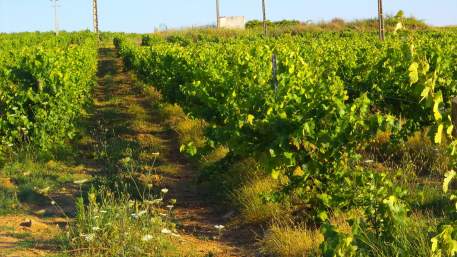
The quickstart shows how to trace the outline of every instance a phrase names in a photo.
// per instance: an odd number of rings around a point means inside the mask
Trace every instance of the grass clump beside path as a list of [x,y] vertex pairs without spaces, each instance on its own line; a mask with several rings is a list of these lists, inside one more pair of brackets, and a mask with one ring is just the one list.
[[170,237],[176,236],[174,227],[168,220],[167,212],[161,214],[156,208],[162,201],[139,202],[134,201],[127,193],[121,196],[117,196],[108,190],[98,190],[98,192],[93,191],[88,194],[87,204],[81,198],[78,202],[78,212],[75,225],[70,232],[70,248],[78,252],[78,256],[172,256],[176,256],[175,249],[171,242]]

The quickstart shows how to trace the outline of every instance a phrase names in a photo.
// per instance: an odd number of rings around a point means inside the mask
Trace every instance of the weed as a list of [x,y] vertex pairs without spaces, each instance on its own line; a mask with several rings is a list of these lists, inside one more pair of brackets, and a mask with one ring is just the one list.
[[1,185],[0,186],[0,215],[3,215],[13,213],[17,210],[19,206],[19,202],[15,191],[11,189],[6,188]]
[[263,199],[263,195],[273,192],[278,186],[277,182],[271,178],[267,177],[265,178],[254,178],[250,181],[242,185],[239,189],[235,191],[233,197],[235,204],[239,206],[242,221],[251,224],[257,224],[267,222],[278,216],[287,216],[288,212],[290,211],[286,201],[280,203],[272,202],[267,202]]
[[366,150],[365,154],[367,158],[373,160],[378,163],[381,163],[389,169],[394,170],[402,170],[409,178],[411,175],[425,177],[441,177],[448,169],[449,171],[450,159],[446,153],[446,149],[442,146],[438,146],[432,143],[428,135],[427,136],[428,130],[424,130],[423,132],[418,132],[407,139],[404,143],[395,145],[390,143],[390,133],[380,133],[377,136]]
[[205,155],[203,155],[200,161],[201,165],[204,167],[208,167],[215,164],[225,158],[230,151],[227,147],[221,146],[219,146],[211,151]]
[[5,188],[4,186],[0,187],[0,213],[6,214],[11,212],[19,207],[19,202],[33,204],[49,202],[50,201],[47,195],[60,189],[73,181],[82,179],[87,177],[87,175],[80,173],[77,167],[75,169],[58,162],[52,161],[45,163],[29,160],[25,161],[8,164],[0,171],[0,175],[11,179],[14,184],[14,188]]
[[434,224],[433,219],[427,218],[423,216],[416,215],[406,224],[398,226],[394,235],[394,240],[387,242],[378,238],[377,234],[373,231],[362,228],[358,240],[358,244],[361,254],[365,253],[375,257],[405,256],[421,256],[426,257],[431,256],[430,239],[428,230],[429,226],[435,226],[438,224]]
[[177,125],[181,121],[187,119],[186,115],[185,114],[181,107],[175,104],[176,105],[168,104],[164,104],[161,109],[160,112],[160,118],[166,121],[166,122],[169,127],[173,127]]
[[149,86],[144,88],[144,93],[148,99],[150,101],[154,104],[160,103],[163,99],[163,98],[160,92],[154,87]]
[[182,145],[187,144],[191,142],[193,143],[195,147],[200,148],[204,147],[206,142],[204,134],[205,122],[198,120],[191,119],[187,118],[188,119],[181,120],[171,128],[178,133],[179,140],[179,144]]
[[260,248],[262,253],[280,257],[299,257],[318,256],[319,252],[319,244],[323,241],[323,237],[318,230],[309,229],[303,226],[295,226],[280,224],[273,224],[269,229],[261,242],[261,246]]
[[92,191],[88,194],[88,202],[86,205],[83,199],[79,199],[78,204],[78,214],[74,225],[70,232],[68,240],[72,249],[80,249],[78,256],[172,256],[174,248],[171,242],[171,237],[176,236],[173,225],[165,221],[159,214],[157,207],[157,202],[151,201],[139,202],[134,200],[126,193],[114,193],[106,188],[102,190]]

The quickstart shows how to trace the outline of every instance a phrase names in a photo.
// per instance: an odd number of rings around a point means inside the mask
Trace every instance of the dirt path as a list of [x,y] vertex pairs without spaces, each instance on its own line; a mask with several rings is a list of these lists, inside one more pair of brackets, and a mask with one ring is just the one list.
[[226,231],[221,235],[215,227],[217,225],[226,225],[228,217],[219,211],[217,207],[205,201],[200,194],[195,181],[198,174],[179,151],[176,135],[167,126],[165,121],[161,119],[159,112],[150,101],[136,85],[137,83],[131,74],[125,71],[122,61],[117,57],[114,49],[100,49],[99,85],[96,95],[96,104],[99,115],[98,119],[101,126],[112,133],[121,142],[116,142],[117,147],[124,146],[110,151],[112,162],[120,158],[128,150],[139,165],[140,169],[139,179],[170,190],[165,199],[176,199],[177,204],[174,209],[174,213],[181,238],[177,242],[183,256],[255,256],[252,252],[248,252],[245,248],[247,241],[235,231]]
[[[136,173],[139,181],[169,190],[165,200],[176,199],[176,204],[173,210],[179,236],[175,242],[181,256],[218,256],[222,257],[237,256],[256,256],[249,248],[253,248],[252,243],[243,236],[246,231],[240,231],[235,227],[227,225],[230,217],[216,205],[208,202],[202,197],[195,181],[198,174],[186,159],[179,152],[176,134],[169,129],[165,121],[160,118],[160,113],[143,93],[132,75],[125,70],[122,62],[113,48],[104,48],[99,51],[98,85],[95,90],[94,108],[83,125],[89,134],[77,141],[78,161],[67,166],[69,170],[90,176],[116,176],[119,169],[119,160],[127,156],[132,157],[139,168]],[[75,214],[74,200],[79,190],[70,185],[66,185],[55,192],[51,192],[48,197],[34,206],[29,206],[30,213],[21,215],[0,216],[0,257],[48,256],[59,252],[55,238],[62,230]],[[51,198],[56,201],[58,206],[64,209],[65,215],[51,204]],[[45,218],[35,213],[43,209],[50,215]],[[220,234],[215,225],[223,225],[227,228]],[[24,221],[31,221],[31,226],[23,225]]]

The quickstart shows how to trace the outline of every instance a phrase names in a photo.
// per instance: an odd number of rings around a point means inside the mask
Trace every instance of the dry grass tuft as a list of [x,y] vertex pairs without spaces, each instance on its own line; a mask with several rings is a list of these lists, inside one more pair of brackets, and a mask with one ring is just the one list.
[[149,87],[144,88],[144,91],[143,91],[145,95],[148,99],[150,101],[154,104],[154,103],[158,103],[162,102],[163,98],[160,92],[154,87],[151,86]]
[[186,115],[183,110],[179,105],[166,104],[161,108],[160,119],[165,120],[168,126],[173,127],[177,125],[178,123],[187,118]]
[[450,164],[450,157],[446,154],[446,150],[441,146],[436,146],[425,133],[417,133],[409,138],[404,147],[403,152],[403,161],[407,163],[412,163],[417,175],[425,175],[440,176],[449,170]]
[[206,128],[206,123],[200,120],[188,119],[184,119],[177,123],[173,128],[177,132],[179,136],[179,142],[181,145],[186,144],[192,142],[197,148],[204,147],[206,142],[204,132],[205,126]]
[[230,150],[226,147],[222,146],[219,146],[204,156],[202,157],[201,162],[203,166],[207,166],[212,165],[216,163],[226,157]]
[[265,254],[280,257],[301,257],[318,256],[319,252],[319,246],[322,242],[324,238],[323,237],[318,230],[312,230],[302,226],[293,226],[289,225],[273,224],[269,229],[261,243],[261,251]]
[[441,177],[450,168],[450,160],[444,147],[435,145],[430,139],[428,130],[424,130],[424,131],[416,133],[408,138],[408,140],[402,144],[396,145],[391,144],[391,135],[387,132],[378,134],[373,140],[367,149],[364,155],[368,158],[374,160],[379,164],[383,164],[384,170],[401,170],[408,173],[408,176],[422,176]]
[[139,116],[145,116],[147,115],[147,111],[141,106],[138,104],[131,104],[128,108],[128,113],[131,114]]
[[279,216],[287,216],[289,212],[289,209],[286,203],[265,202],[263,195],[265,194],[272,193],[278,186],[277,182],[271,178],[266,177],[264,178],[255,178],[244,184],[234,193],[233,199],[240,209],[240,218],[244,223],[255,224],[268,222]]

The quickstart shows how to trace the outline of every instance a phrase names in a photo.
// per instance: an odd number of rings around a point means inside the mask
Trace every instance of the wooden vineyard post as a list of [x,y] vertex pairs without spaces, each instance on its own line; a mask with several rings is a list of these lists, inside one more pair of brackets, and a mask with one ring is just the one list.
[[98,15],[98,5],[97,0],[93,0],[93,19],[94,33],[98,34],[99,32]]
[[275,91],[276,94],[278,90],[277,70],[277,58],[275,54],[273,54],[272,57],[272,78],[273,84]]
[[384,17],[383,14],[383,4],[382,0],[378,0],[378,15],[379,37],[381,41],[384,41],[385,37]]
[[267,36],[267,27],[266,18],[267,20],[266,15],[266,5],[265,0],[262,0],[262,5],[263,21],[263,25],[264,35]]
[[216,11],[217,25],[218,30],[220,27],[220,0],[216,0]]
[[453,131],[453,136],[456,137],[457,137],[457,97],[454,97],[451,102],[451,117],[454,128]]

